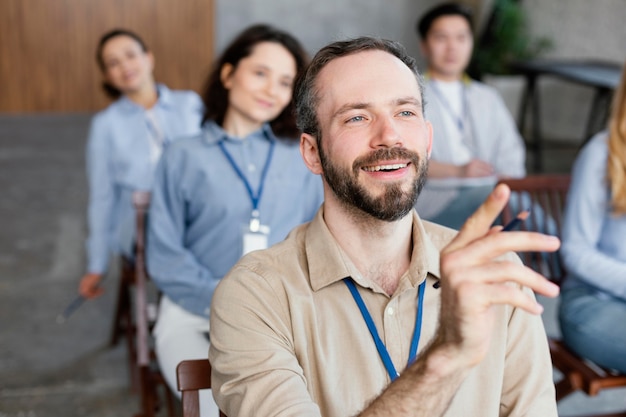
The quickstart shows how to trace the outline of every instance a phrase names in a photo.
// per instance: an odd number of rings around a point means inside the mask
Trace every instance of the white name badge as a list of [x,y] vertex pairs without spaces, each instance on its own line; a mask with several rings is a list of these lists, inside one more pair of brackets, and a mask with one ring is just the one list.
[[252,251],[266,249],[268,246],[268,236],[265,234],[257,232],[251,232],[249,231],[243,234],[243,249],[242,256]]
[[253,217],[248,225],[244,226],[242,236],[243,234],[242,256],[252,251],[266,249],[268,246],[268,238],[270,230],[270,227],[266,225],[262,225],[258,217]]

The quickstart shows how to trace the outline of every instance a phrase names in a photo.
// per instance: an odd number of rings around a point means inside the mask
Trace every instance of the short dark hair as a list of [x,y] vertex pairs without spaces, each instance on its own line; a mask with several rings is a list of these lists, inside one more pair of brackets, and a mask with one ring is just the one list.
[[[203,100],[205,107],[202,124],[211,119],[221,126],[224,120],[228,106],[228,91],[224,86],[221,80],[221,69],[225,64],[229,64],[236,68],[239,62],[251,54],[254,47],[258,44],[264,42],[275,42],[286,48],[296,60],[296,77],[305,67],[308,61],[308,55],[298,40],[288,33],[265,24],[258,24],[250,27],[241,32],[229,45],[214,64],[213,68],[209,75],[204,87]],[[274,133],[278,136],[297,139],[298,133],[295,121],[292,97],[288,104],[278,116],[270,124]]]
[[[139,44],[143,52],[148,52],[148,47],[141,37],[134,32],[126,29],[121,29],[117,28],[109,31],[102,35],[98,43],[96,51],[96,60],[99,67],[102,72],[105,73],[106,69],[102,54],[104,47],[108,41],[119,36],[126,36],[131,38]],[[122,92],[107,82],[103,80],[102,87],[106,95],[113,99],[119,98],[122,94]]]
[[422,40],[426,39],[428,33],[434,21],[438,18],[444,16],[455,15],[460,16],[466,19],[472,31],[473,31],[473,13],[470,7],[464,5],[459,3],[449,2],[451,3],[445,3],[434,7],[428,11],[417,21],[416,30]]
[[405,49],[400,43],[384,39],[369,37],[361,37],[353,39],[331,43],[323,48],[316,54],[307,68],[296,82],[295,94],[296,120],[301,131],[319,139],[320,130],[316,107],[319,103],[319,91],[316,85],[317,78],[324,67],[335,59],[368,50],[378,50],[387,52],[401,60],[415,75],[419,86],[423,111],[424,100],[423,95],[423,81],[414,58],[408,55]]

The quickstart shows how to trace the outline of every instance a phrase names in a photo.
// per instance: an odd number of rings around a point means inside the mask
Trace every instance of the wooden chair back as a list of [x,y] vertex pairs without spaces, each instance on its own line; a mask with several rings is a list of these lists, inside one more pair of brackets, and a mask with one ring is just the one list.
[[137,344],[137,364],[140,366],[149,364],[150,358],[150,350],[148,344],[149,337],[147,287],[147,270],[145,260],[145,248],[146,218],[151,196],[149,192],[135,191],[133,194],[133,204],[135,209],[136,217],[135,266],[135,284],[136,288],[135,295],[135,314],[138,325],[136,330]]
[[[199,390],[207,389],[211,389],[211,366],[208,359],[196,359],[194,360],[185,360],[179,363],[177,367],[177,381],[178,389],[182,395],[183,417],[200,417],[199,400]],[[220,417],[226,417],[224,413],[220,411]]]
[[[516,197],[507,205],[502,215],[503,223],[510,221],[521,211],[531,208],[530,218],[520,226],[522,230],[532,230],[546,232],[551,232],[560,237],[566,198],[570,183],[570,175],[543,175],[533,175],[520,179],[508,179],[499,181],[508,185],[512,191],[527,196],[522,198]],[[626,387],[626,376],[598,366],[575,354],[561,341],[554,338],[549,338],[549,345],[553,366],[560,371],[563,376],[561,380],[555,383],[557,401],[578,390],[585,392],[588,396],[596,396],[603,388]],[[560,285],[566,273],[564,266],[561,262],[558,251],[552,254],[540,253],[524,253],[520,255],[524,263]],[[626,417],[626,411],[618,413],[595,415],[585,417]],[[540,217],[532,212],[536,207],[540,207],[542,212]]]
[[156,318],[156,308],[154,303],[150,303],[148,299],[148,284],[149,278],[147,272],[145,256],[145,244],[147,217],[151,194],[146,191],[135,191],[132,195],[136,216],[135,267],[134,292],[136,353],[134,359],[134,366],[138,375],[138,380],[140,392],[140,401],[141,411],[135,417],[154,417],[162,405],[162,394],[165,398],[168,416],[172,417],[176,416],[173,395],[167,385],[163,376],[160,372],[153,347],[150,331]]
[[[499,181],[508,185],[514,194],[503,211],[502,216],[503,225],[507,223],[524,210],[531,210],[531,214],[526,221],[521,223],[519,227],[520,230],[535,231],[561,236],[562,221],[566,198],[570,183],[570,176],[566,174],[559,175],[535,175],[517,179],[506,179]],[[561,261],[559,251],[552,253],[525,252],[520,255],[525,264],[540,272],[553,282],[560,284],[565,275],[565,269]]]
[[132,309],[132,289],[135,279],[135,264],[133,260],[121,255],[120,260],[120,271],[112,324],[109,346],[114,347],[124,338],[126,343],[130,381],[131,392],[137,392],[138,386],[138,379],[134,367],[136,353],[135,338],[134,336],[136,331]]
[[137,276],[137,250],[142,263],[144,254],[145,230],[145,218],[150,202],[150,192],[144,191],[135,191],[132,196],[132,201],[135,212],[135,234],[138,240],[134,245],[135,260],[124,255],[120,257],[120,273],[110,339],[110,347],[116,346],[123,336],[126,342],[131,392],[136,393],[139,389],[139,377],[136,366],[137,360],[136,316],[132,309],[136,307],[133,302]]

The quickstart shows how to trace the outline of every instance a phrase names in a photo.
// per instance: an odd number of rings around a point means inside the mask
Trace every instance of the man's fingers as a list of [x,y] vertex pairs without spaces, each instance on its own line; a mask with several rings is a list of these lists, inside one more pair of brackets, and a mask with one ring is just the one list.
[[517,263],[506,261],[502,261],[474,267],[460,269],[452,272],[448,277],[450,285],[462,287],[464,293],[468,292],[468,288],[473,288],[474,285],[481,287],[493,284],[497,287],[504,283],[518,289],[520,286],[527,287],[536,293],[549,297],[554,297],[558,295],[559,291],[559,287],[545,278],[540,274],[527,267]]
[[540,314],[543,312],[543,308],[531,294],[522,290],[521,288],[515,286],[503,284],[499,284],[497,285],[489,285],[485,286],[483,295],[487,301],[489,305],[509,305],[526,311],[532,314]]
[[466,221],[457,235],[443,251],[444,253],[453,251],[465,246],[488,233],[493,223],[507,203],[510,194],[510,190],[508,186],[504,184],[500,184],[494,189],[485,201]]
[[465,168],[467,178],[468,177],[472,177],[487,176],[492,175],[494,171],[492,165],[484,161],[475,159],[469,162]]
[[442,269],[449,271],[460,265],[465,267],[482,264],[490,261],[509,252],[555,252],[560,246],[560,241],[557,237],[535,232],[502,232],[496,233],[489,231],[487,235],[483,238],[465,246],[464,251],[457,251],[453,253],[449,253],[441,259],[441,263]]

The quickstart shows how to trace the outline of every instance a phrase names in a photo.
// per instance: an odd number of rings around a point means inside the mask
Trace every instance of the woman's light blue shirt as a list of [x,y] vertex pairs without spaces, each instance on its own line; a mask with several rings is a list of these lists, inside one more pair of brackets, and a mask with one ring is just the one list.
[[[110,252],[130,254],[134,233],[134,210],[132,204],[132,192],[136,190],[151,190],[154,173],[154,163],[150,161],[151,143],[145,109],[124,96],[93,117],[91,124],[86,152],[89,193],[88,217],[89,235],[87,240],[88,272],[103,273],[107,268]],[[162,85],[157,85],[159,97],[153,109],[164,138],[165,145],[176,138],[185,135],[193,135],[200,131],[203,106],[199,96],[191,91],[173,91]]]
[[608,133],[604,131],[594,136],[582,150],[573,167],[571,184],[565,213],[561,254],[569,275],[564,285],[565,289],[578,285],[588,285],[626,301],[626,215],[615,216],[611,213],[610,202],[611,194],[606,178],[608,147]]
[[297,142],[276,139],[268,124],[244,139],[230,138],[214,121],[205,123],[202,135],[177,141],[165,151],[157,168],[150,209],[147,248],[147,263],[151,278],[168,297],[182,307],[196,315],[208,317],[212,295],[219,281],[239,259],[242,253],[242,234],[248,227],[252,210],[252,201],[244,183],[217,144],[221,141],[249,182],[254,193],[259,189],[261,174],[266,162],[271,143],[274,143],[273,156],[267,172],[259,205],[261,224],[270,226],[268,244],[272,245],[284,239],[292,228],[313,218],[324,198],[321,178],[311,173],[303,162]]

